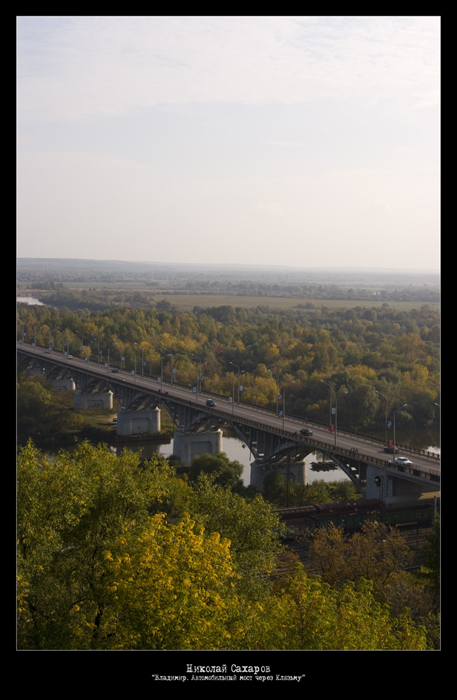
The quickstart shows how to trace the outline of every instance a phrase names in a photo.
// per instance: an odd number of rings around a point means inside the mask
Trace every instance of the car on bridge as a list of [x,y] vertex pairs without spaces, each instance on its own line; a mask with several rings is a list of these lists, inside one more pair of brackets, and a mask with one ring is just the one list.
[[312,436],[313,434],[312,430],[308,428],[303,428],[300,430],[300,434],[307,436]]
[[391,453],[395,452],[396,453],[400,451],[398,447],[384,447],[384,452]]
[[405,457],[396,457],[395,459],[395,463],[401,466],[411,466],[412,464],[412,462],[408,459]]
[[206,406],[214,407],[216,406],[216,402],[212,399],[207,399],[206,402]]

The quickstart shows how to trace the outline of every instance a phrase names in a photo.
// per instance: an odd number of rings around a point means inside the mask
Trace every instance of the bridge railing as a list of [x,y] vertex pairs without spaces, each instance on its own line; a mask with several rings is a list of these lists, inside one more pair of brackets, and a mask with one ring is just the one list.
[[[384,441],[378,438],[357,432],[339,428],[338,433],[342,436],[351,437],[355,437],[359,440],[372,444],[380,445],[380,443],[384,444]],[[396,446],[404,452],[432,458],[438,462],[441,458],[440,454],[430,451],[401,444],[396,442]],[[291,413],[286,415],[286,420],[297,422],[300,426],[307,425],[328,429],[328,424],[320,422],[315,420],[311,421],[295,414]],[[278,417],[276,411],[266,407],[262,407],[246,401],[239,404],[234,404],[251,408],[257,412],[265,414],[271,417]],[[216,399],[227,401],[227,396],[208,391],[205,391],[205,396],[210,396]],[[174,386],[190,391],[189,387],[178,382],[171,383],[164,380],[163,385]]]
[[[310,437],[300,435],[298,432],[292,432],[269,426],[268,432],[273,433],[291,440],[302,444],[306,444],[321,451],[334,453],[371,464],[380,466],[385,469],[417,476],[435,481],[440,481],[440,472],[432,469],[429,470],[412,465],[399,465],[394,462],[368,455],[361,454],[360,452],[355,453],[349,449],[333,445]],[[243,418],[242,423],[254,428],[265,431],[265,427],[262,423],[258,423],[249,419]],[[227,414],[216,409],[212,408],[210,412],[225,418]]]
[[[431,458],[439,462],[440,460],[440,455],[433,452],[396,443],[396,446],[404,452],[423,456]],[[175,387],[187,391],[193,396],[201,397],[202,393],[194,394],[192,388],[178,382],[169,382],[165,380],[162,382],[158,382],[154,391],[165,394],[164,387]],[[340,429],[338,432],[340,436],[355,437],[359,440],[364,442],[378,445],[382,443],[379,439],[356,432]],[[299,417],[293,414],[286,415],[287,420],[295,422],[302,427],[305,421],[307,425],[327,428],[327,425],[314,420],[308,421],[302,417]],[[245,402],[239,405],[246,406],[260,413],[277,417],[276,411],[268,408],[258,406]],[[81,361],[84,368],[93,368],[97,367],[101,370],[102,368],[99,363],[91,361],[89,357],[87,362]],[[205,396],[212,396],[216,399],[227,400],[227,396],[205,391]],[[61,356],[61,361],[65,362],[66,358],[59,351],[53,350],[54,353]],[[119,370],[119,373],[131,377],[131,373],[126,370]],[[153,377],[143,376],[142,379],[149,379],[154,382]],[[277,430],[271,427],[270,432],[274,432]],[[111,381],[115,381],[115,377],[111,377]],[[278,432],[285,433],[280,428]],[[224,413],[222,414],[224,417],[228,414]],[[136,377],[141,377],[138,373]],[[189,402],[194,406],[194,402]],[[109,369],[107,374],[110,375]],[[30,348],[29,352],[33,352]]]

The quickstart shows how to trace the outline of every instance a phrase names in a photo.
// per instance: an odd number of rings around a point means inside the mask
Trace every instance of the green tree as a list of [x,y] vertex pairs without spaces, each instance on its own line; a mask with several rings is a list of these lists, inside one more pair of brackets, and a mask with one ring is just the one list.
[[281,534],[284,529],[278,517],[271,513],[271,508],[259,494],[252,499],[246,499],[222,487],[213,484],[208,476],[200,474],[194,488],[190,506],[190,511],[195,519],[205,527],[205,532],[210,533],[216,532],[230,541],[230,551],[235,569],[240,576],[238,587],[244,592],[255,598],[264,595],[267,578],[275,568],[278,553],[282,551]]
[[426,537],[427,543],[425,549],[426,565],[434,594],[437,600],[439,599],[440,591],[440,574],[441,552],[441,537],[440,516],[437,515],[431,531]]
[[119,458],[102,446],[95,448],[86,443],[81,444],[72,455],[62,452],[53,460],[48,459],[29,442],[19,453],[17,464],[18,595],[19,599],[18,643],[21,648],[72,648],[75,629],[82,611],[95,639],[110,597],[105,574],[105,551],[115,551],[119,537],[137,537],[147,523],[149,503],[164,499],[166,492],[165,482],[172,471],[166,462],[156,459],[139,467],[139,456],[125,450]]
[[371,582],[361,579],[357,590],[351,582],[346,583],[337,591],[318,577],[308,578],[302,566],[298,563],[285,588],[284,595],[289,604],[288,616],[289,626],[287,644],[289,649],[328,650],[425,650],[427,646],[425,630],[415,625],[405,612],[398,619],[391,616],[389,607],[376,601]]
[[318,529],[309,536],[310,545],[309,556],[318,566],[323,580],[334,586],[340,587],[348,581],[356,583],[363,579],[372,581],[375,595],[380,602],[386,602],[387,598],[385,588],[390,577],[404,568],[412,560],[412,552],[407,546],[404,538],[397,529],[388,528],[376,522],[366,521],[360,531],[351,535],[345,534],[343,528],[330,524],[328,528]]
[[197,480],[200,473],[212,476],[215,484],[225,487],[236,488],[241,482],[241,477],[243,470],[243,465],[236,460],[231,461],[223,451],[214,455],[208,454],[203,454],[195,457],[192,462],[189,471],[189,481],[194,482]]
[[271,470],[265,476],[263,482],[262,494],[265,500],[278,507],[282,507],[286,505],[287,493],[287,476],[275,470]]

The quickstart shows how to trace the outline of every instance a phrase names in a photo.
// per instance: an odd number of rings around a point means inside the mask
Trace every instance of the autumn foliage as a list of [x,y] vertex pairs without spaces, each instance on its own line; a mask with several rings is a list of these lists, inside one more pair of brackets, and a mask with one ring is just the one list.
[[[137,455],[127,450],[117,457],[107,447],[80,443],[73,453],[62,452],[52,460],[29,443],[19,453],[17,463],[17,591],[18,603],[17,644],[20,649],[136,650],[141,649],[426,649],[428,644],[424,628],[415,625],[405,611],[393,618],[389,606],[375,599],[376,583],[363,579],[334,588],[321,577],[308,577],[300,565],[279,583],[273,584],[277,553],[281,552],[280,523],[260,496],[248,501],[201,474],[194,485],[183,483],[164,459],[156,458],[142,463]],[[171,521],[166,512],[173,501],[178,514]]]

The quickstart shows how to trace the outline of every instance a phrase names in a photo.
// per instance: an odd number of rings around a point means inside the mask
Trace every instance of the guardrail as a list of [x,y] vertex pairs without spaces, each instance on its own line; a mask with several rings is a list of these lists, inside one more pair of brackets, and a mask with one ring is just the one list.
[[[202,393],[194,393],[192,389],[186,385],[176,382],[171,383],[165,380],[157,383],[157,388],[152,390],[158,393],[166,393],[162,388],[166,386],[171,388],[175,387],[188,392],[193,396],[199,397],[203,397]],[[339,429],[338,434],[343,437],[356,437],[358,440],[376,445],[384,445],[384,442],[373,437],[350,431]],[[438,462],[440,461],[440,455],[436,453],[396,443],[396,447],[408,453],[424,456],[433,459]],[[317,421],[309,421],[293,414],[286,415],[288,421],[295,422],[302,427],[305,421],[307,425],[323,428],[329,428],[326,424],[321,423]],[[239,404],[235,403],[234,405],[244,406],[262,414],[278,418],[276,412],[271,409],[244,402]],[[223,401],[227,401],[229,397],[211,392],[205,391],[204,396],[210,396]],[[53,354],[61,355],[56,359],[66,364],[67,358],[59,351],[53,350]],[[81,358],[72,358],[73,360],[80,361],[84,367],[88,367],[91,365],[90,358],[86,361]],[[134,377],[154,382],[153,377],[136,374]],[[92,361],[92,367],[97,367],[101,370],[99,374],[104,374],[102,370],[105,369],[98,363]],[[129,377],[132,377],[131,371],[119,369],[119,374],[124,374]],[[269,432],[275,432],[275,428],[269,428]],[[107,367],[107,374],[111,374],[110,369]],[[30,347],[29,352],[33,355],[33,351]],[[111,381],[116,381],[113,376]],[[117,368],[114,364],[111,368]],[[225,417],[227,413],[221,414]],[[196,404],[189,402],[193,406]],[[25,347],[26,352],[29,349]]]
[[[316,448],[325,452],[329,452],[365,462],[371,464],[380,466],[385,469],[405,473],[435,481],[440,481],[440,472],[432,470],[428,471],[423,468],[418,469],[416,465],[399,465],[393,462],[368,455],[364,455],[359,452],[355,454],[349,449],[337,446],[333,446],[328,443],[292,432],[269,426],[267,432],[282,436],[293,441],[308,444],[312,447]],[[244,424],[265,431],[266,429],[264,424],[244,418],[240,419]],[[227,414],[211,407],[210,412],[225,418]]]

